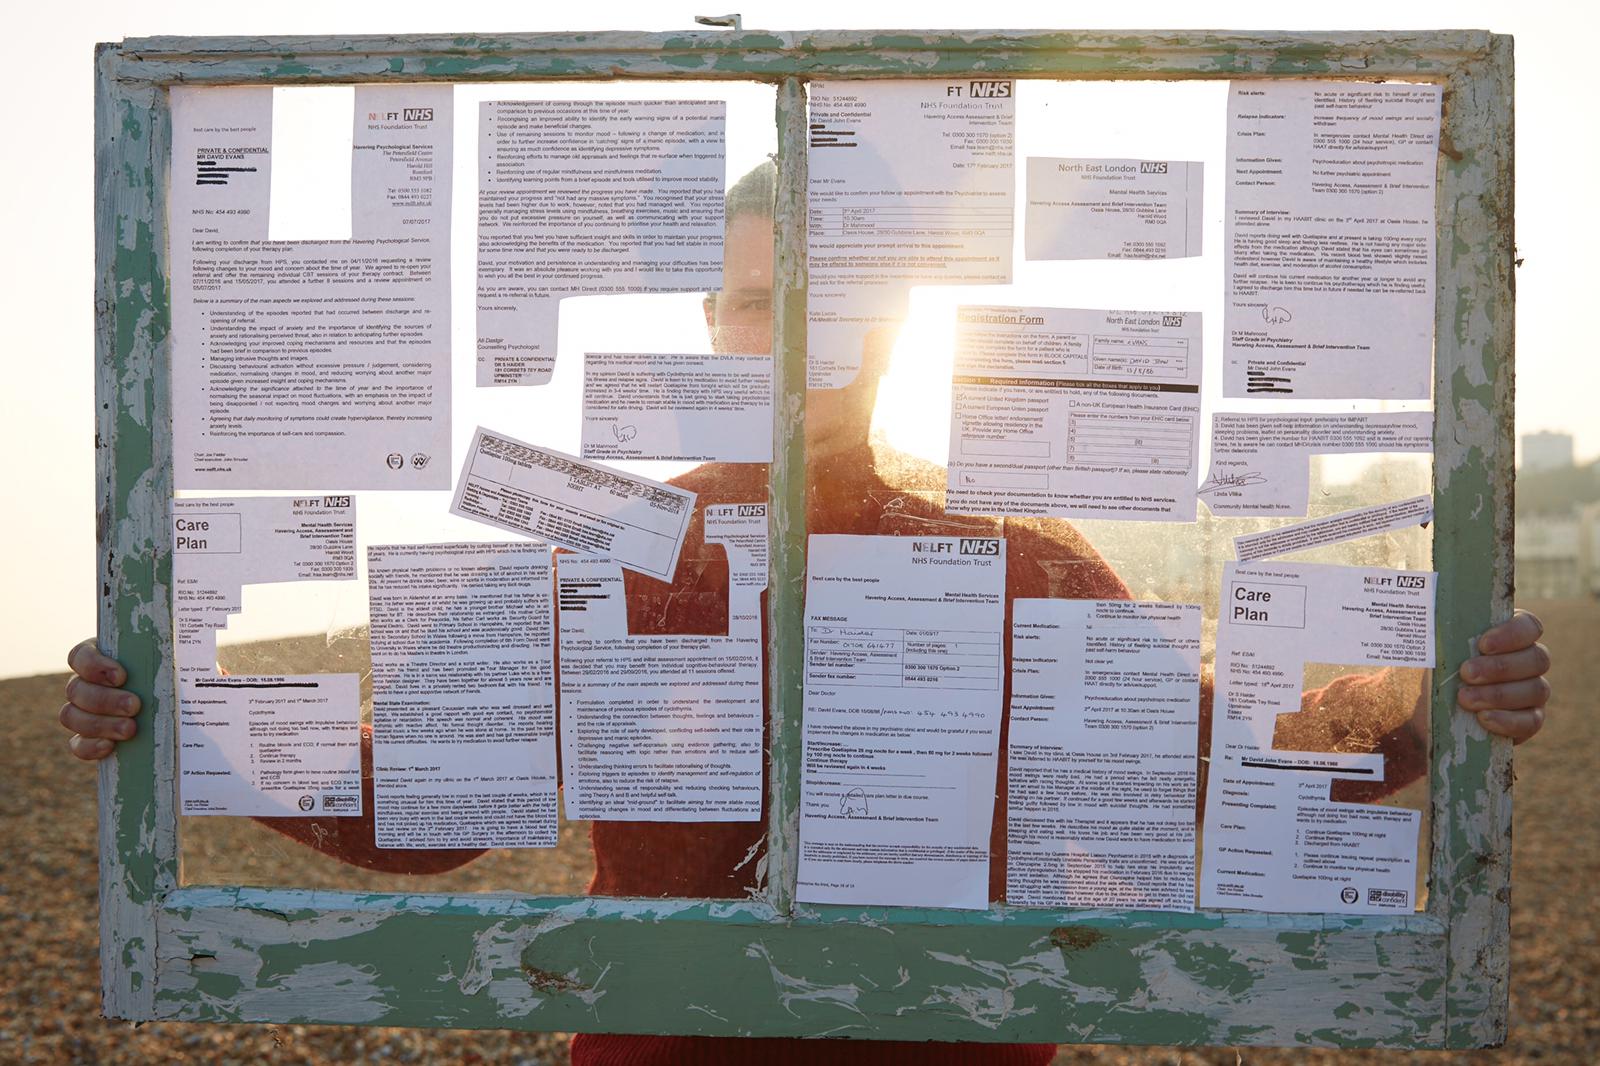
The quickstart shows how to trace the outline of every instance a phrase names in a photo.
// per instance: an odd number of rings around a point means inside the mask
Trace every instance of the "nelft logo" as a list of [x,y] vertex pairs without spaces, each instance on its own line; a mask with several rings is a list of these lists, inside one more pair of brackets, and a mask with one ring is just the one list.
[[1184,315],[1180,313],[1178,314],[1162,314],[1162,327],[1168,327],[1181,328],[1184,324]]
[[960,555],[998,556],[1000,552],[1000,539],[986,538],[961,538],[959,549]]
[[1427,584],[1425,575],[1408,575],[1402,574],[1396,576],[1396,587],[1401,588],[1425,588]]
[[745,504],[743,505],[738,505],[737,514],[738,517],[766,517],[766,504]]
[[425,122],[432,121],[434,117],[434,108],[405,108],[403,111],[404,121],[411,122]]
[[1140,161],[1140,174],[1164,174],[1168,173],[1168,163],[1163,161],[1159,162],[1151,161]]

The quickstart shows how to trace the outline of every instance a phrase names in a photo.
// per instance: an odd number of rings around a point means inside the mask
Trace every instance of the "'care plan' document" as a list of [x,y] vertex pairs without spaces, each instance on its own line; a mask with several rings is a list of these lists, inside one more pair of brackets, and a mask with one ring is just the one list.
[[812,902],[983,908],[988,905],[989,859],[1003,685],[1004,539],[812,535],[809,542],[798,900]]
[[818,81],[810,82],[808,176],[808,387],[841,388],[855,380],[872,330],[897,326],[907,312],[910,287],[928,284],[1002,284],[1011,281],[1014,189],[1014,83],[1009,78],[899,81]]
[[1331,780],[1383,781],[1386,763],[1382,751],[1323,753],[1273,749],[1277,716],[1300,711],[1306,663],[1314,662],[1371,667],[1433,666],[1436,573],[1267,561],[1248,564],[1225,563],[1216,647],[1215,691],[1200,889],[1200,906],[1300,912],[1364,913],[1413,910],[1419,811],[1362,803],[1332,802]]
[[1441,85],[1284,80],[1237,80],[1230,85],[1227,136],[1226,206],[1227,291],[1224,324],[1224,395],[1229,396],[1420,399],[1431,395],[1434,312],[1435,173],[1438,161]]
[[248,584],[322,580],[350,580],[356,577],[354,504],[349,496],[182,499],[173,501],[173,605],[177,672],[180,813],[190,815],[299,816],[358,816],[362,814],[359,677],[354,673],[287,676],[223,676],[217,671],[216,632],[243,609],[243,587]]

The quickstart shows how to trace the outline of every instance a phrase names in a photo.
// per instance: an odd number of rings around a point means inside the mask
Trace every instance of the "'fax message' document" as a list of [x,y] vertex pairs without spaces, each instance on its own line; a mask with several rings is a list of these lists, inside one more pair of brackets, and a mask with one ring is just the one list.
[[1318,753],[1273,749],[1277,715],[1299,712],[1306,662],[1378,667],[1427,667],[1433,665],[1436,574],[1359,567],[1263,562],[1247,564],[1225,563],[1216,647],[1215,691],[1199,905],[1273,911],[1363,913],[1413,910],[1419,811],[1330,800],[1331,780],[1383,781],[1385,759],[1381,752]]
[[373,764],[376,841],[379,848],[555,847],[557,841],[555,715],[550,546],[515,542],[371,546],[368,550],[368,581],[371,622]]
[[1200,314],[1009,307],[961,307],[958,312],[946,509],[952,513],[1179,521],[1195,519],[1195,476],[1202,367]]
[[1011,281],[1014,189],[1014,84],[1011,80],[965,79],[956,81],[815,81],[810,85],[808,175],[808,386],[815,389],[844,387],[857,377],[869,332],[897,325],[906,313],[911,286],[930,284],[1001,284]]
[[450,239],[452,91],[449,85],[357,85],[352,167],[352,241],[268,240],[273,99],[271,87],[173,88],[172,93],[172,175],[169,211],[172,266],[172,384],[174,481],[179,489],[445,489],[450,476]]
[[722,285],[724,209],[725,106],[722,101],[516,101],[487,101],[480,104],[477,289],[477,383],[481,386],[547,384],[556,358],[559,300],[569,296],[616,293],[717,291]]
[[767,580],[767,505],[762,503],[708,505],[704,514],[706,544],[722,543],[729,562],[729,627],[727,635],[629,635],[622,570],[610,559],[564,555],[559,562],[561,727],[566,811],[570,819],[670,821],[757,821],[761,812],[763,710],[760,596]]
[[1227,136],[1226,275],[1224,394],[1229,397],[1426,398],[1430,395],[1434,309],[1435,178],[1441,97],[1440,85],[1249,80],[1230,84]]
[[173,501],[173,602],[179,719],[180,812],[189,815],[302,816],[356,816],[361,814],[359,677],[355,674],[279,676],[221,676],[216,669],[216,632],[243,609],[243,586],[253,583],[355,579],[355,512],[350,496],[181,499]]
[[1003,699],[1004,539],[813,535],[809,539],[798,900],[812,902],[984,908],[988,902],[989,846],[996,784],[998,733]]
[[1027,260],[1136,259],[1167,259],[1200,255],[1203,217],[1202,162],[1163,160],[1029,157],[1026,162],[1027,200],[1025,247]]
[[1201,616],[1199,605],[1115,601],[1019,599],[1013,605],[1012,697],[1008,757],[1008,831],[1007,902],[1022,906],[1111,907],[1193,911]]

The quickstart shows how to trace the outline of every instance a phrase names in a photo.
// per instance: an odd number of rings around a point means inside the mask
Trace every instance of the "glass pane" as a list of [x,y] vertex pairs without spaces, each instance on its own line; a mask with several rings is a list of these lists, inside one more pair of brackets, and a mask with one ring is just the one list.
[[[864,299],[880,317],[855,336],[861,371],[846,387],[811,391],[808,397],[808,532],[929,538],[1006,538],[1004,641],[1008,714],[1000,724],[986,899],[1005,900],[1008,844],[1008,748],[1015,696],[1012,653],[1013,602],[1022,598],[1119,599],[1200,605],[1202,664],[1200,745],[1208,748],[1220,592],[1236,536],[1305,520],[1217,517],[1202,502],[1186,521],[1152,521],[951,513],[945,509],[950,457],[958,338],[977,308],[1005,313],[1054,308],[1200,313],[1204,370],[1200,385],[1199,475],[1205,474],[1212,411],[1284,412],[1429,411],[1429,402],[1226,400],[1222,395],[1226,82],[1015,82],[1016,196],[1009,284],[922,284],[908,287],[898,314],[891,298]],[[1027,160],[1032,158],[1185,160],[1204,164],[1202,254],[1159,261],[1029,260],[1025,253]],[[1383,753],[1382,785],[1338,780],[1330,798],[1426,810],[1426,671],[1411,669],[1360,670],[1337,664],[1311,663],[1302,678],[1304,711],[1279,718],[1272,747],[1306,752]],[[929,255],[974,256],[981,248],[951,215],[930,207],[920,219],[838,206],[838,198],[812,203],[812,353],[847,333],[830,321],[818,332],[818,292],[839,300],[826,272],[845,269],[819,258],[819,232],[827,255],[838,255],[839,234],[854,226],[864,246],[879,248],[897,225],[917,230]],[[1312,457],[1308,519],[1431,493],[1432,455],[1361,454]],[[906,763],[888,769],[921,776],[913,780],[822,761],[818,745],[816,803],[808,809],[822,834],[842,812],[889,812],[910,822],[936,806],[941,771]],[[1285,557],[1295,561],[1426,570],[1432,563],[1430,531],[1414,526]],[[887,98],[855,83],[836,83],[813,96],[812,127],[833,136],[837,114],[867,113]],[[874,630],[894,664],[896,684],[911,685],[912,638]],[[863,155],[858,172],[863,183],[900,181],[886,152]],[[977,455],[999,454],[1031,437],[997,431],[991,439],[962,440]],[[812,146],[812,194],[832,192],[818,177],[834,175],[837,153]],[[1137,446],[1148,464],[1164,463],[1163,443],[1115,440],[1103,447]],[[996,424],[1043,416],[1019,399],[1011,411],[990,412]],[[934,694],[909,714],[957,713],[946,696]],[[840,661],[813,654],[819,675],[842,687]],[[904,191],[938,185],[932,166],[898,186]],[[824,883],[830,870],[845,878],[845,863],[818,863],[813,876]],[[1429,831],[1420,832],[1419,882],[1425,877]],[[875,669],[865,643],[852,668]],[[806,896],[806,831],[802,820],[802,900]],[[908,727],[903,748],[928,748]],[[951,260],[951,274],[971,269],[970,260]],[[827,706],[849,706],[840,686]],[[1204,807],[1203,788],[1194,823],[1198,834]],[[894,205],[912,213],[911,197]],[[905,897],[875,902],[927,902]]]
[[[452,484],[477,426],[574,456],[580,454],[585,353],[768,353],[770,345],[771,185],[768,160],[775,149],[771,86],[722,82],[463,84],[455,87],[451,265],[451,456],[432,460],[450,464]],[[474,267],[477,253],[480,101],[722,101],[726,107],[725,191],[729,193],[727,282],[725,293],[630,293],[623,278],[617,295],[580,295],[561,301],[559,343],[549,384],[479,388],[473,354],[477,337]],[[369,750],[363,757],[366,786],[364,817],[253,818],[187,815],[179,820],[185,883],[300,886],[370,890],[741,897],[754,888],[762,865],[754,852],[765,828],[764,787],[760,791],[761,811],[732,822],[577,820],[561,817],[555,848],[415,850],[375,848]],[[450,515],[449,492],[356,492],[358,577],[352,581],[300,581],[244,586],[241,610],[217,634],[217,666],[230,676],[349,674],[358,676],[365,745],[370,745],[373,669],[367,582],[369,546],[516,541],[516,535]],[[718,635],[730,632],[728,537],[721,529],[708,544],[702,519],[707,504],[766,502],[765,463],[704,464],[623,459],[608,464],[632,474],[682,485],[701,493],[672,583],[625,572],[628,633]],[[276,100],[274,152],[285,186],[295,177],[297,153],[310,156],[300,174],[349,147],[350,89],[299,89]],[[348,240],[349,215],[279,194],[273,199],[274,239]],[[301,182],[299,195],[349,201],[337,164],[324,167],[324,183]],[[716,722],[717,693],[681,692],[690,726]],[[695,737],[653,735],[652,743],[698,751]],[[291,492],[179,492],[184,499]],[[618,207],[648,226],[648,203]],[[660,814],[643,798],[636,805],[650,818]],[[753,750],[760,742],[759,728],[743,742]],[[760,671],[754,659],[740,669]]]

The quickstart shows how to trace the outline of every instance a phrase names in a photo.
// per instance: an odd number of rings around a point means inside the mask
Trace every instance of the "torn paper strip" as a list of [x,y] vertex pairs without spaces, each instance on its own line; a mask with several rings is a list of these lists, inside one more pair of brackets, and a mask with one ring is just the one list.
[[1429,495],[1346,511],[1313,520],[1235,538],[1236,553],[1240,562],[1247,562],[1325,546],[1350,540],[1430,522],[1433,514],[1433,500]]

